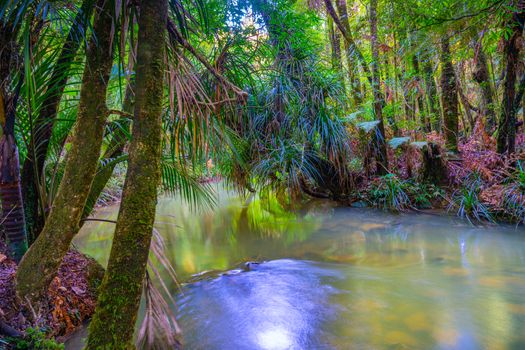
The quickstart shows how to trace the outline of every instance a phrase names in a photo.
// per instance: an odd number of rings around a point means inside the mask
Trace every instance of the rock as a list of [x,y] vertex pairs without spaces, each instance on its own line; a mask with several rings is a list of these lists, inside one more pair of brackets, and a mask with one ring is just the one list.
[[367,208],[368,206],[368,204],[366,202],[362,201],[355,201],[357,202],[353,202],[349,205],[353,208]]

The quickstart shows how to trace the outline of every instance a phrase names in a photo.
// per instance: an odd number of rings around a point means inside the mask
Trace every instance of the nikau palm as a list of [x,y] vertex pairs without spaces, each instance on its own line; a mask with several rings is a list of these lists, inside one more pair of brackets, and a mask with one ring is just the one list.
[[17,275],[17,291],[21,297],[28,298],[34,303],[38,303],[56,274],[59,266],[79,228],[80,221],[97,167],[101,149],[105,123],[109,113],[106,103],[106,92],[111,68],[113,64],[113,30],[114,20],[112,16],[114,5],[113,0],[97,0],[93,33],[88,45],[86,66],[83,77],[77,118],[70,150],[67,156],[63,178],[42,232],[21,261]]

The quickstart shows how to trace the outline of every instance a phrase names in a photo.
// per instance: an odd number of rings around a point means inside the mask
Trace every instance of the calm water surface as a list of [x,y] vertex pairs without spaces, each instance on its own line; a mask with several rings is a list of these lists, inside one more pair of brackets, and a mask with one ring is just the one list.
[[[473,227],[459,219],[422,214],[393,215],[374,210],[338,208],[324,202],[310,202],[296,210],[280,204],[278,197],[242,199],[216,186],[220,198],[215,209],[194,211],[177,199],[163,199],[158,207],[156,226],[165,239],[171,261],[175,264],[179,279],[183,283],[182,294],[174,284],[172,288],[178,302],[178,313],[187,349],[245,349],[249,350],[306,349],[525,349],[525,229],[509,226]],[[74,244],[103,263],[107,261],[113,228],[111,224],[92,222],[85,226]],[[100,218],[116,219],[116,208],[109,208],[97,213]],[[247,261],[261,261],[243,269]]]

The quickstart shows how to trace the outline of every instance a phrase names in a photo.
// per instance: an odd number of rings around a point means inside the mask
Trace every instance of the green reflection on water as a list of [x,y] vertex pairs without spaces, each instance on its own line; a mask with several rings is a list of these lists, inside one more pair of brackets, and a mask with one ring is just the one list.
[[[175,267],[179,277],[183,281],[194,274],[210,270],[226,270],[244,261],[270,259],[280,257],[292,243],[304,241],[318,228],[322,220],[319,216],[310,214],[303,210],[294,212],[286,209],[277,195],[273,193],[265,193],[262,197],[252,196],[246,199],[234,195],[217,184],[215,189],[219,199],[217,208],[206,210],[191,208],[176,198],[164,198],[159,201],[155,226],[164,239],[168,250],[167,255]],[[105,265],[110,251],[114,224],[103,222],[87,222],[75,241],[75,245]],[[116,220],[118,207],[113,206],[98,210],[96,215],[98,219]]]

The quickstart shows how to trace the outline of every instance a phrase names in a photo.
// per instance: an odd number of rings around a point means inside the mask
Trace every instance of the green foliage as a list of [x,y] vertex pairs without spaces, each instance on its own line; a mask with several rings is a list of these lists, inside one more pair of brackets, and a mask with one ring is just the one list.
[[518,161],[517,166],[517,168],[513,178],[518,188],[521,192],[525,193],[525,168],[522,161]]
[[407,189],[406,190],[413,203],[415,207],[423,209],[427,209],[432,208],[435,202],[442,201],[445,197],[445,191],[441,188],[435,184],[431,184],[408,181],[406,184]]
[[482,189],[482,181],[478,173],[472,173],[465,181],[462,187],[455,191],[452,195],[452,199],[448,210],[457,209],[457,215],[466,219],[471,223],[481,222],[485,221],[494,222],[493,216],[489,207],[482,202],[479,197]]
[[393,174],[388,174],[374,180],[370,185],[368,190],[370,197],[370,199],[374,205],[383,209],[386,209],[394,211],[402,211],[412,207],[412,203],[407,193],[408,186],[408,182],[402,180]]
[[413,208],[427,209],[432,208],[435,203],[442,201],[445,197],[445,191],[437,185],[417,182],[410,180],[403,180],[393,174],[387,174],[387,175],[374,179],[369,186],[368,191],[368,196],[373,205],[380,208],[395,211],[402,211]]
[[507,181],[511,183],[506,188],[503,203],[503,209],[505,210],[505,214],[510,217],[510,219],[518,224],[525,223],[525,168],[522,162],[518,161],[516,169],[514,173],[513,172]]
[[26,328],[26,336],[22,339],[12,339],[11,344],[15,350],[63,350],[65,346],[51,339],[46,338],[46,333],[43,329],[39,328]]

